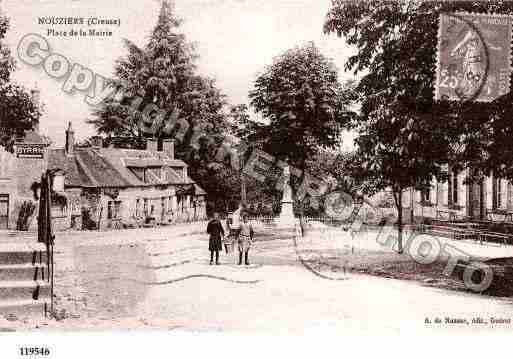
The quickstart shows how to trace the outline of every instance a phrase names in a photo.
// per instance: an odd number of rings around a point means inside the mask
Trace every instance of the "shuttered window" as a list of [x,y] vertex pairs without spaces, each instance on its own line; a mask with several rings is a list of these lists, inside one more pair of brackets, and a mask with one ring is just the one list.
[[458,173],[457,172],[453,172],[452,175],[452,201],[455,205],[459,203],[459,198],[458,193],[459,195]]
[[506,180],[498,178],[493,178],[492,183],[492,209],[505,209],[507,206],[508,198],[508,194],[507,189],[508,185]]
[[500,207],[504,209],[507,208],[507,180],[503,179],[501,179],[501,186],[500,191],[501,203]]
[[121,201],[109,201],[108,204],[108,209],[107,218],[110,219],[119,219],[120,217]]

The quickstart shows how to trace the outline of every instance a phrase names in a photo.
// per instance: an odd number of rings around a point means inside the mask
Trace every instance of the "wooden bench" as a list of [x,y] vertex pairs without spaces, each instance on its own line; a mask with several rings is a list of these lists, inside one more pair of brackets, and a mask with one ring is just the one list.
[[484,231],[479,233],[479,240],[481,245],[483,242],[490,242],[489,238],[496,238],[500,240],[501,244],[506,245],[510,243],[508,242],[513,242],[513,238],[512,236],[501,233],[495,232],[486,232]]
[[493,222],[498,223],[496,222],[509,223],[513,223],[513,212],[505,210],[486,210],[486,217],[489,222]]
[[[457,216],[456,212],[448,210],[437,210],[436,213],[436,218],[439,220],[455,221],[457,220]],[[443,215],[447,215],[446,217]]]
[[447,237],[451,238],[455,240],[468,239],[472,239],[477,237],[477,232],[472,230],[451,227],[449,226],[423,225],[421,225],[421,231],[425,233],[430,233],[436,235]]

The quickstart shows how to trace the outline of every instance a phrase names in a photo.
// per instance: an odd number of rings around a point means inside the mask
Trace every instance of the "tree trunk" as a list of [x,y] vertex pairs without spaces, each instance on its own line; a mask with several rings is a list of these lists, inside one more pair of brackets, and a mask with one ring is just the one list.
[[398,253],[401,254],[403,253],[403,246],[402,242],[403,232],[403,215],[402,196],[403,190],[401,189],[397,189],[399,190],[393,190],[393,194],[397,210],[398,210],[398,218],[397,222],[398,230]]
[[[302,158],[300,164],[301,175],[299,185],[298,189],[299,188],[300,188],[306,176],[305,174],[306,160],[305,158]],[[301,222],[304,217],[304,201],[303,201],[299,202],[299,212],[300,224]],[[294,198],[294,203],[297,196],[297,192],[296,190],[296,195],[292,198]],[[306,197],[306,193],[303,199],[304,200]],[[292,188],[292,184],[290,184],[291,186]]]
[[240,172],[241,192],[241,204],[246,207],[247,197],[246,181],[245,179],[243,170],[244,170],[245,161],[241,159],[240,164]]

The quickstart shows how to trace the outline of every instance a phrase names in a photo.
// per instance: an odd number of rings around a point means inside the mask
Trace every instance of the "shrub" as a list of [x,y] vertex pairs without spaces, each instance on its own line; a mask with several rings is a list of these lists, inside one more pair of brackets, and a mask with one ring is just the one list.
[[16,229],[20,231],[28,231],[29,225],[30,224],[29,220],[33,215],[35,211],[36,207],[36,205],[31,201],[24,201],[21,206],[18,214],[17,227]]

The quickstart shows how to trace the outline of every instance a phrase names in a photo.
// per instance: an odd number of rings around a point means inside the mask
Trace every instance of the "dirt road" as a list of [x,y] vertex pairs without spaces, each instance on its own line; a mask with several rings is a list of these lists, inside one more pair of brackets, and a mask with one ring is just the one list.
[[[457,330],[512,330],[513,323],[492,323],[491,318],[511,320],[513,316],[512,300],[441,290],[416,283],[349,273],[334,280],[323,279],[306,270],[298,261],[292,242],[286,239],[257,242],[252,250],[251,266],[237,266],[235,255],[221,255],[221,266],[209,266],[206,237],[201,226],[194,228],[184,226],[157,230],[124,231],[115,233],[77,234],[58,237],[56,249],[56,304],[58,320],[23,318],[13,322],[0,321],[1,328],[31,329],[36,328],[63,329],[106,329],[157,328],[177,330],[254,331],[292,333],[301,333],[322,330],[336,333],[353,332],[389,332]],[[473,324],[472,320],[479,316],[485,323]],[[439,317],[442,323],[434,323]]]

